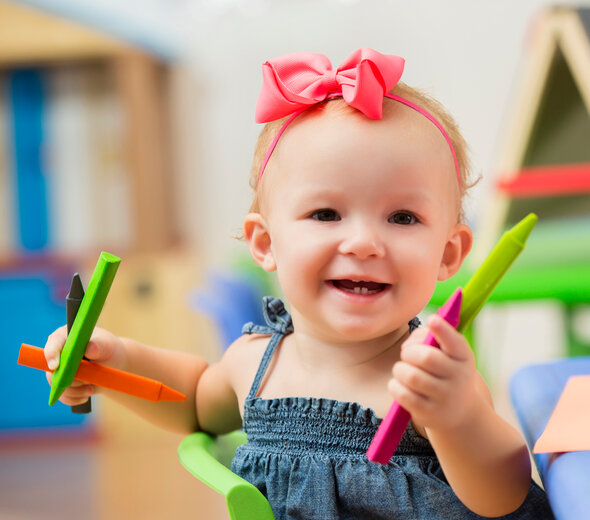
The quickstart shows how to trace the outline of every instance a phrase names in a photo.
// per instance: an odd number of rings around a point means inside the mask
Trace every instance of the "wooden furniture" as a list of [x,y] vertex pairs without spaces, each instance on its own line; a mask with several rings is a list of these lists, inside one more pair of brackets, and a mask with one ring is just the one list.
[[[113,109],[122,113],[113,115],[121,119],[121,136],[109,145],[117,150],[101,151],[102,155],[121,155],[117,169],[123,169],[125,187],[113,188],[122,190],[123,195],[119,194],[119,206],[124,205],[129,209],[129,231],[124,245],[118,244],[126,252],[141,252],[162,250],[176,241],[177,237],[173,198],[174,179],[169,142],[170,131],[167,89],[168,63],[160,57],[137,46],[99,31],[34,8],[7,1],[0,1],[0,17],[3,29],[0,33],[0,92],[9,89],[11,85],[5,85],[14,71],[36,69],[42,76],[56,74],[65,69],[92,77],[81,88],[88,90],[88,98],[96,97],[98,88],[112,89]],[[43,174],[57,180],[60,176],[51,170],[55,163],[45,141],[29,152],[39,154],[39,161],[43,167]],[[13,160],[5,142],[0,144],[0,183],[10,182]],[[0,139],[11,142],[10,117],[6,116],[7,122],[2,121],[4,114],[10,112],[9,107],[0,110]],[[14,250],[6,250],[7,245],[0,244],[0,258],[17,256],[23,252],[17,236],[13,241]],[[88,242],[96,248],[89,252],[92,257],[99,250],[112,248],[97,231],[96,236]],[[57,235],[50,230],[48,243],[40,249],[45,253],[53,253],[52,237]],[[105,194],[93,187],[89,198],[99,199]],[[106,174],[103,170],[92,173],[103,180]],[[77,142],[71,142],[72,152],[81,147]],[[98,145],[94,135],[88,149]],[[52,92],[46,92],[47,104],[51,103]],[[99,161],[110,161],[109,157],[100,157]],[[49,85],[42,85],[44,91],[51,90]],[[97,170],[108,169],[102,163]],[[88,208],[92,207],[93,200],[88,200]],[[18,236],[18,224],[13,227]]]

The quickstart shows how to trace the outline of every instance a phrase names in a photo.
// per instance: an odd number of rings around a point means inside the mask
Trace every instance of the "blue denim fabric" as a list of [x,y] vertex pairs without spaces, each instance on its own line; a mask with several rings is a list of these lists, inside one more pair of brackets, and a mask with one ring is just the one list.
[[[430,520],[481,519],[460,502],[448,484],[430,443],[416,433],[410,423],[391,462],[386,466],[369,462],[365,454],[381,420],[370,410],[358,404],[319,398],[294,397],[270,399],[257,398],[256,394],[276,348],[283,337],[293,331],[291,319],[280,300],[266,297],[263,302],[266,325],[246,324],[243,333],[260,333],[272,335],[245,403],[244,414],[244,428],[248,437],[248,443],[238,448],[231,469],[256,486],[268,499],[277,520],[386,519]],[[524,504],[516,512],[501,518],[540,520],[553,517],[543,491],[532,481],[529,494]],[[415,319],[409,325],[412,331],[420,323]]]

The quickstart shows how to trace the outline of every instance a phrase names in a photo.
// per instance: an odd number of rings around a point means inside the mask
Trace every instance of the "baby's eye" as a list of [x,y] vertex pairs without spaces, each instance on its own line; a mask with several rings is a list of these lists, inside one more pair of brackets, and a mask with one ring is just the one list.
[[417,223],[417,218],[412,214],[408,212],[403,212],[398,212],[389,217],[388,221],[395,224],[402,225],[409,225]]
[[340,217],[336,211],[332,209],[326,208],[314,211],[310,216],[314,219],[320,221],[336,221],[340,220]]

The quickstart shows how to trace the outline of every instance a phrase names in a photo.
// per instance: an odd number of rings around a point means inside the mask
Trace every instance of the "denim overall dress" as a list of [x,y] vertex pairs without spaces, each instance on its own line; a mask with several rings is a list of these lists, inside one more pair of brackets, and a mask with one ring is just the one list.
[[[243,426],[249,441],[237,449],[232,465],[232,470],[254,485],[267,497],[277,520],[396,519],[412,520],[425,519],[431,520],[482,519],[462,504],[449,486],[429,441],[417,434],[410,423],[391,462],[386,466],[370,462],[365,454],[381,420],[371,409],[366,409],[357,403],[343,402],[322,398],[294,397],[263,399],[256,396],[276,348],[283,337],[293,331],[291,318],[280,299],[265,297],[263,303],[266,326],[250,324],[244,325],[244,333],[272,334],[244,406]],[[544,492],[532,482],[526,502],[515,512],[502,518],[540,520],[552,517]],[[415,318],[409,325],[411,331],[420,323]]]

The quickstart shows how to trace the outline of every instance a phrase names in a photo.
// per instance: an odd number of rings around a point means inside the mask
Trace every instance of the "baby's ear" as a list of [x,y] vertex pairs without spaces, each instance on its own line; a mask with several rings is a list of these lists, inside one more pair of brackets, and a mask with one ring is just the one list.
[[451,233],[445,246],[441,262],[438,276],[438,280],[442,281],[447,279],[454,275],[460,268],[465,258],[471,249],[473,241],[473,237],[472,230],[466,224],[456,224]]
[[267,271],[272,271],[276,270],[276,264],[271,247],[271,239],[266,222],[260,213],[250,213],[245,217],[243,229],[244,231],[244,236],[248,244],[251,255],[258,265]]

